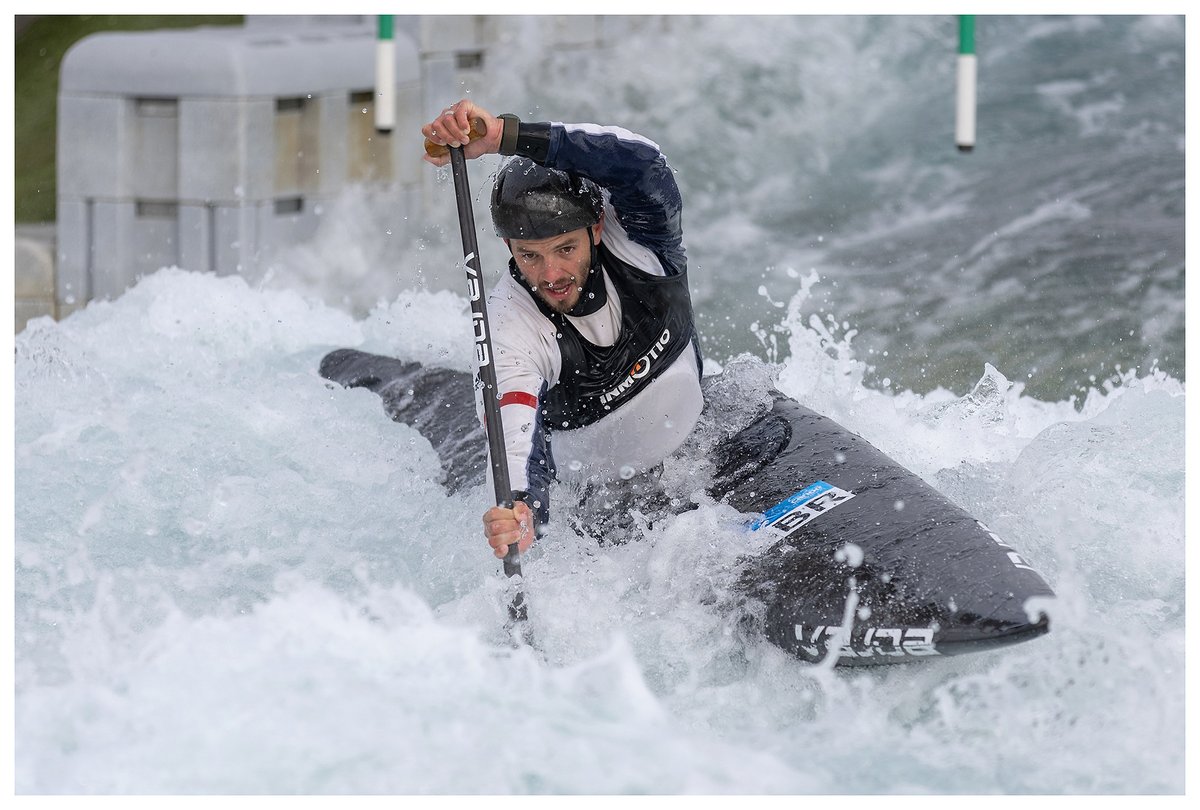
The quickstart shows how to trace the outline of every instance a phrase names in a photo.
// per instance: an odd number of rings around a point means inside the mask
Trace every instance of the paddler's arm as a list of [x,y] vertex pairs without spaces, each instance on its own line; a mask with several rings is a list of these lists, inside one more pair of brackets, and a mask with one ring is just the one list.
[[[539,334],[538,329],[554,327],[524,322],[525,308],[507,307],[511,279],[504,278],[489,295],[492,319],[494,362],[505,441],[505,457],[512,497],[519,510],[529,515],[522,521],[515,518],[511,510],[490,511],[485,517],[485,536],[491,546],[503,556],[503,547],[514,541],[509,535],[521,521],[534,532],[519,544],[522,551],[543,531],[550,517],[549,489],[553,475],[549,436],[542,422],[538,405],[547,375],[558,375],[547,348],[553,345],[553,334]],[[482,402],[477,401],[478,416],[483,423]],[[488,525],[499,519],[508,521],[494,527]],[[492,485],[492,473],[489,466],[488,481]]]
[[[587,176],[609,191],[612,205],[629,238],[655,252],[668,276],[686,270],[686,256],[682,243],[682,199],[671,169],[656,142],[620,127],[579,124],[521,122],[515,115],[494,116],[467,98],[447,108],[421,130],[429,142],[441,146],[461,146],[467,159],[487,154],[521,155],[541,164]],[[449,163],[449,154],[432,156],[426,152],[422,159],[441,168]],[[484,133],[471,135],[474,120],[483,123]]]

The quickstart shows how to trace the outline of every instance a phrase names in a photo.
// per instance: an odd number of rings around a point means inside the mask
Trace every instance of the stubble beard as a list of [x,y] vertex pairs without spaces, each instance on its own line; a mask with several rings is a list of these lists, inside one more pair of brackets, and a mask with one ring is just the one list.
[[540,295],[540,290],[539,294],[543,301],[553,310],[561,314],[568,314],[579,303],[579,295],[577,294],[571,298],[559,300],[553,300],[548,298],[544,295]]
[[579,282],[571,276],[570,287],[573,293],[569,297],[560,299],[552,297],[546,293],[544,284],[534,288],[535,294],[552,310],[561,314],[567,314],[578,305],[582,293]]

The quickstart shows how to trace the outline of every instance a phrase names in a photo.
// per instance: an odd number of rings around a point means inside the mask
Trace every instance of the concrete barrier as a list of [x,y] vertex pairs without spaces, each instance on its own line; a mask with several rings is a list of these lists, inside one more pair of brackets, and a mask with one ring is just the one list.
[[57,272],[56,303],[63,316],[93,299],[118,296],[142,275],[170,265],[227,275],[257,269],[276,249],[307,240],[317,229],[323,208],[351,182],[382,182],[418,190],[419,180],[420,65],[415,43],[403,38],[396,43],[397,126],[393,134],[375,132],[373,125],[375,66],[374,29],[367,25],[265,29],[261,26],[95,34],[80,41],[65,56],[61,71],[58,122]]
[[14,275],[15,331],[20,333],[31,319],[43,316],[58,318],[55,293],[54,225],[38,225],[18,226],[16,230]]
[[669,17],[423,15],[395,16],[395,127],[385,134],[374,129],[375,15],[315,16],[249,15],[245,26],[95,34],[70,48],[61,65],[57,138],[57,220],[44,226],[18,226],[16,257],[16,330],[37,316],[65,317],[95,298],[117,297],[141,276],[169,265],[221,274],[244,273],[268,266],[274,252],[311,239],[327,206],[350,184],[386,185],[398,190],[407,210],[398,215],[416,219],[428,205],[444,204],[421,160],[420,125],[467,88],[486,91],[487,55],[495,43],[538,31],[534,39],[546,47],[596,48],[640,30],[669,28]]

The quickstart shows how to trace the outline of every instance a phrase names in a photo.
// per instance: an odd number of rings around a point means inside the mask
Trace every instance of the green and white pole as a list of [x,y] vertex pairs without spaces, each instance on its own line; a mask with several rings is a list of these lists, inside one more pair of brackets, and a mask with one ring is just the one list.
[[389,132],[395,127],[395,54],[393,34],[393,15],[378,15],[378,32],[376,54],[375,111],[375,130],[382,132]]
[[969,152],[974,148],[976,133],[976,79],[977,67],[975,51],[975,15],[959,15],[959,44],[957,72],[956,143],[959,152]]

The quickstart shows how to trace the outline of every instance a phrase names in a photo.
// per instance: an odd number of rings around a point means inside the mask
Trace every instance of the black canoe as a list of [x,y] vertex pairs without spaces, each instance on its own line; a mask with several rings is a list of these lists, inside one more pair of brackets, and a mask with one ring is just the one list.
[[[1041,575],[988,528],[857,435],[774,390],[753,422],[717,444],[710,495],[753,517],[751,525],[774,539],[765,552],[747,557],[739,581],[745,597],[757,606],[755,623],[770,641],[804,660],[817,663],[835,649],[838,665],[878,665],[989,650],[1028,640],[1048,632],[1049,620],[1041,609],[1054,594]],[[342,348],[323,357],[320,375],[348,387],[366,387],[379,395],[390,418],[414,426],[429,440],[441,459],[445,485],[450,492],[484,483],[487,447],[474,408],[474,388],[469,374]]]

